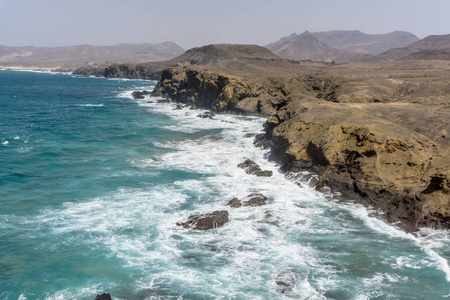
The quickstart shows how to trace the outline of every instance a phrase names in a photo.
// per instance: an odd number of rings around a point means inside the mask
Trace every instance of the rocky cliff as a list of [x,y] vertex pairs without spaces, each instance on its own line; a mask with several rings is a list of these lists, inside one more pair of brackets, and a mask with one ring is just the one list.
[[450,65],[442,70],[442,63],[435,69],[426,65],[428,78],[417,65],[408,69],[401,65],[371,66],[348,66],[325,69],[319,72],[301,66],[296,74],[269,70],[265,73],[241,72],[219,68],[195,66],[181,66],[168,69],[163,72],[153,94],[215,111],[270,116],[265,124],[266,134],[258,138],[257,142],[271,147],[271,159],[278,161],[285,170],[308,170],[319,174],[318,189],[326,187],[343,195],[342,199],[354,200],[384,211],[384,217],[390,222],[399,222],[405,230],[414,231],[420,226],[429,226],[435,228],[450,228],[450,109],[450,91],[447,79],[450,72]]

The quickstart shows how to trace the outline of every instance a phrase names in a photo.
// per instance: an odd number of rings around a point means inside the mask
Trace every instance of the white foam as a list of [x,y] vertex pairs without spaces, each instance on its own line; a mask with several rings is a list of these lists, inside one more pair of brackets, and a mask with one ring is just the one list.
[[105,105],[102,103],[100,104],[78,104],[75,106],[86,107],[102,107]]
[[115,285],[111,284],[106,285],[98,284],[80,288],[75,292],[69,289],[58,291],[54,293],[50,293],[43,299],[48,300],[59,300],[74,299],[87,298],[85,299],[94,298],[98,294],[103,292],[103,291],[111,289]]
[[349,206],[351,212],[357,217],[363,220],[368,227],[375,231],[393,238],[400,238],[414,242],[419,247],[433,260],[436,267],[445,273],[446,279],[450,283],[450,268],[447,259],[438,254],[433,248],[440,248],[444,244],[449,245],[447,243],[450,239],[450,232],[442,230],[433,230],[428,228],[424,228],[416,235],[404,232],[404,231],[396,227],[395,224],[388,224],[378,218],[369,216],[372,211],[363,207],[362,205],[356,205]]
[[9,143],[9,141],[6,141],[2,142],[2,145],[8,145]]

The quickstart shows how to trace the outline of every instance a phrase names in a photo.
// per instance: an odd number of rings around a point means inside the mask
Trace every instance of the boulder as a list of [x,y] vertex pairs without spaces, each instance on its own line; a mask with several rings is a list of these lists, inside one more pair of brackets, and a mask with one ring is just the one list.
[[237,166],[243,169],[244,169],[247,174],[252,174],[261,177],[270,177],[273,175],[272,171],[266,170],[262,170],[258,164],[257,164],[253,161],[249,159],[248,159],[241,163],[237,165]]
[[104,293],[100,295],[97,295],[94,300],[110,300],[112,299],[109,293]]
[[276,278],[277,289],[282,293],[287,293],[293,290],[293,289],[295,285],[295,276],[293,272],[289,271],[282,271]]
[[189,228],[199,230],[206,230],[221,227],[228,222],[228,215],[229,217],[228,211],[224,210],[222,211],[215,211],[211,213],[196,215],[190,216],[186,222],[178,223],[176,224],[185,228]]
[[176,110],[181,110],[184,108],[182,106],[178,104],[179,105],[175,105],[177,106],[173,109]]
[[144,90],[142,91],[136,91],[132,92],[132,96],[134,100],[144,99],[145,97],[145,95],[150,95],[151,93],[151,92]]

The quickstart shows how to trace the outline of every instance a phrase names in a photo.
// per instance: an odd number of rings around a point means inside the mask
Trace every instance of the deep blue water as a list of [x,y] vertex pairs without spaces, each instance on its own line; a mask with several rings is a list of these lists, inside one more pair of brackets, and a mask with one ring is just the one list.
[[[173,110],[175,104],[146,103],[152,99],[132,100],[130,91],[154,88],[155,81],[113,80],[44,73],[0,71],[0,299],[93,299],[99,293],[107,292],[117,299],[450,299],[450,236],[448,232],[424,229],[417,235],[407,234],[379,220],[372,212],[359,205],[338,203],[331,195],[321,194],[308,185],[305,174],[280,174],[275,165],[267,161],[265,150],[254,148],[249,133],[261,132],[264,119],[219,114],[214,120],[197,118],[198,110]],[[223,209],[230,211],[230,221],[224,227],[205,232],[188,230],[174,225],[192,214]],[[225,204],[234,197],[242,198],[254,191],[268,195],[268,204],[261,207],[229,208]],[[274,177],[260,178],[247,174],[235,165],[250,157],[263,167],[274,171]],[[289,273],[296,281],[291,293],[281,294],[275,280],[280,273]]]

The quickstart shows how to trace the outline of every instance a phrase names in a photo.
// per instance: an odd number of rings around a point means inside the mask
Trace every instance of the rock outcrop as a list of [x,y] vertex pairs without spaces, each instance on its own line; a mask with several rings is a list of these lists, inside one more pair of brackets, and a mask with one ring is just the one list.
[[228,222],[228,215],[229,217],[228,211],[224,210],[222,211],[215,211],[211,213],[195,215],[189,217],[186,222],[177,223],[177,225],[185,228],[189,228],[197,230],[206,230],[221,227]]
[[268,170],[262,170],[258,164],[253,161],[249,159],[248,159],[244,161],[244,162],[237,165],[240,168],[244,169],[247,174],[250,174],[255,175],[261,177],[270,177],[273,175],[272,171]]

